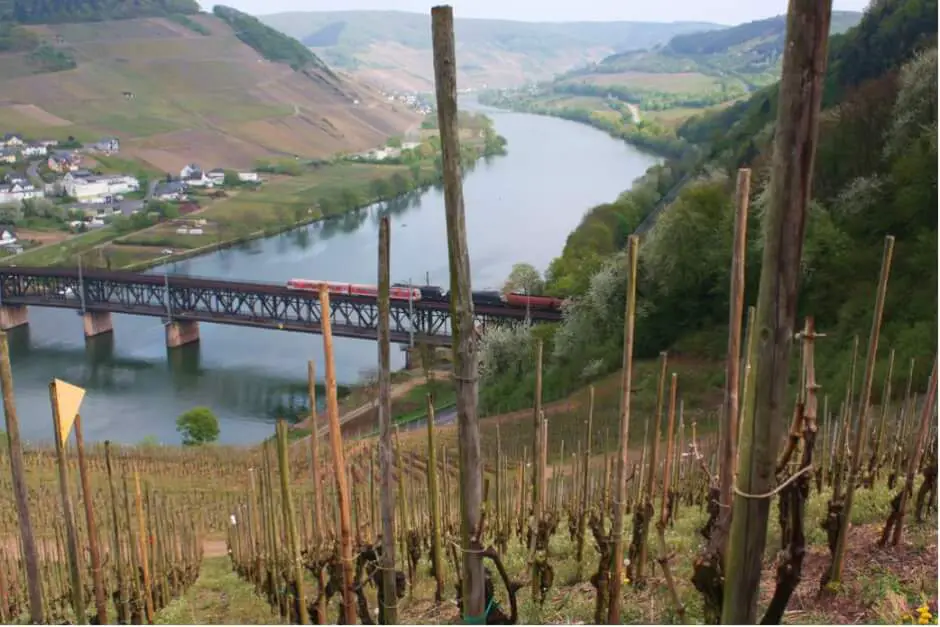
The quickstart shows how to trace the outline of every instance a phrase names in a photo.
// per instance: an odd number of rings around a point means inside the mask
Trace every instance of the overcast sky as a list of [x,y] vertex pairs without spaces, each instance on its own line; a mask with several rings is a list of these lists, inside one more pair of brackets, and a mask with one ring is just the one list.
[[[620,20],[643,21],[706,21],[730,25],[780,14],[786,12],[787,0],[668,0],[662,1],[630,0],[449,0],[457,17],[487,18],[532,21],[609,21]],[[434,4],[445,4],[446,0],[221,0],[220,2],[255,15],[289,11],[354,10],[399,10],[427,13]],[[869,0],[834,0],[834,10],[864,10]],[[203,0],[202,5],[214,4]]]

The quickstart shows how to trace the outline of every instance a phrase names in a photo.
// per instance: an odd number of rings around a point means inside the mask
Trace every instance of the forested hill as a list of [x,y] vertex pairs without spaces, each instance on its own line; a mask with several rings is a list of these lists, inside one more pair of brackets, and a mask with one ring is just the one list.
[[200,11],[198,3],[194,0],[0,0],[0,21],[13,21],[23,24],[68,23],[151,17],[164,17],[176,14],[194,14]]
[[[857,27],[830,40],[830,58],[803,259],[799,316],[814,315],[817,328],[827,334],[817,353],[818,374],[831,391],[845,388],[854,336],[868,333],[885,234],[896,236],[881,338],[879,377],[887,370],[887,349],[895,349],[894,390],[904,390],[910,361],[914,358],[914,381],[926,381],[937,342],[937,0],[877,0]],[[655,210],[663,210],[641,244],[635,352],[642,358],[663,350],[718,358],[726,348],[729,273],[735,175],[739,166],[752,168],[751,209],[748,231],[747,304],[756,300],[762,250],[760,217],[766,204],[773,125],[776,118],[777,85],[719,113],[688,121],[678,134],[697,149],[652,169],[616,201],[590,210],[545,275],[548,293],[573,298],[564,322],[556,331],[540,330],[552,348],[544,387],[555,397],[620,366],[626,277],[622,251],[628,235]],[[529,405],[531,370],[531,356],[519,352],[516,361],[505,356],[526,343],[507,334],[493,338],[484,355],[499,355],[497,367],[484,367],[483,403],[504,408]]]

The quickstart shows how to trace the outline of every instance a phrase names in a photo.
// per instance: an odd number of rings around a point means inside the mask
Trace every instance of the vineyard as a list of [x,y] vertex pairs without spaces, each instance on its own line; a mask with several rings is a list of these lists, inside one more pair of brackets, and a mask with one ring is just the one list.
[[[398,431],[391,411],[389,218],[381,217],[378,246],[378,435],[355,439],[344,434],[340,420],[330,319],[322,319],[326,411],[306,418],[311,437],[291,443],[290,426],[278,420],[274,437],[253,448],[125,446],[84,442],[75,387],[54,378],[50,383],[52,448],[21,442],[6,334],[0,333],[0,374],[7,434],[0,460],[0,623],[67,624],[281,623],[286,624],[672,624],[937,623],[937,357],[933,346],[905,364],[881,336],[896,239],[886,234],[870,315],[856,332],[844,387],[817,376],[817,356],[845,348],[832,346],[810,312],[798,314],[796,297],[812,168],[802,167],[816,140],[805,129],[819,112],[819,98],[804,96],[806,83],[819,95],[829,13],[826,2],[797,0],[790,9],[803,34],[787,45],[771,174],[773,199],[766,208],[760,286],[754,306],[745,307],[745,267],[751,170],[738,170],[731,249],[727,358],[724,363],[697,361],[663,351],[655,361],[634,360],[640,238],[630,234],[621,258],[626,268],[622,368],[559,402],[543,405],[543,341],[534,342],[534,408],[481,420],[477,414],[479,366],[458,160],[453,16],[449,6],[431,9],[450,262],[454,346],[447,377],[430,381],[439,364],[423,363],[429,391],[456,401],[456,425],[435,425],[435,398],[427,395],[424,428]],[[314,361],[308,363],[309,407],[318,408]],[[319,286],[321,311],[330,311],[328,286]],[[932,363],[930,378],[918,377],[915,364]]]

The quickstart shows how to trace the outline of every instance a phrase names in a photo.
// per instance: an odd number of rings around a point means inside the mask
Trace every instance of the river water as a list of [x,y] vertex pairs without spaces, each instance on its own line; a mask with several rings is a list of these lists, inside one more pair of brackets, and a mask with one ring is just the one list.
[[[305,402],[306,360],[313,358],[322,377],[323,359],[321,336],[202,323],[200,344],[167,351],[160,319],[114,314],[114,334],[85,342],[77,312],[31,308],[29,326],[10,333],[16,401],[24,438],[32,441],[52,437],[47,383],[54,376],[87,389],[81,412],[86,439],[136,443],[149,435],[166,444],[179,442],[174,418],[193,406],[208,406],[220,417],[221,442],[233,444],[253,443],[273,433],[273,420]],[[612,200],[657,160],[590,127],[559,119],[490,109],[474,103],[467,108],[486,111],[508,143],[508,155],[479,162],[463,181],[473,289],[499,288],[514,263],[526,261],[543,271],[560,250],[588,207]],[[377,270],[377,234],[380,215],[386,210],[391,216],[391,280],[447,286],[449,282],[443,194],[436,188],[383,206],[367,208],[333,220],[174,264],[168,270],[199,276],[281,282],[296,277],[375,283]],[[364,370],[376,367],[378,346],[372,341],[336,337],[334,347],[338,382],[354,384]],[[403,354],[393,345],[392,366],[403,366]]]

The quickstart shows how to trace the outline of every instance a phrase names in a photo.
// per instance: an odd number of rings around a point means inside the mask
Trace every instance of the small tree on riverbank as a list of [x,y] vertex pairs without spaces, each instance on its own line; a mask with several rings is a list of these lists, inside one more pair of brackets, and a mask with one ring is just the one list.
[[211,410],[205,407],[196,407],[180,415],[177,419],[177,431],[183,436],[183,446],[198,446],[211,443],[217,440],[220,432],[218,420]]

